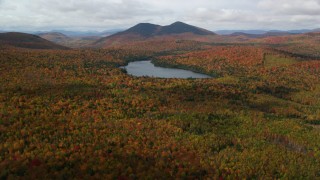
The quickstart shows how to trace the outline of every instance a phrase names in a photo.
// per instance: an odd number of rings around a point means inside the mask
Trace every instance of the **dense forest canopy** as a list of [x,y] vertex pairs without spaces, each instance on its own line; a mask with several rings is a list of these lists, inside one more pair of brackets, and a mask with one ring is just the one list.
[[[46,178],[141,179],[173,178],[202,179],[257,179],[296,179],[316,179],[320,177],[320,79],[319,42],[305,35],[299,35],[298,39],[291,37],[279,37],[252,39],[244,43],[232,38],[232,42],[205,42],[189,40],[153,40],[122,44],[104,49],[87,49],[43,50],[1,45],[0,62],[0,179],[33,178]],[[170,79],[130,76],[118,67],[133,61],[146,59],[150,57],[157,66],[182,68],[215,76],[211,79]]]

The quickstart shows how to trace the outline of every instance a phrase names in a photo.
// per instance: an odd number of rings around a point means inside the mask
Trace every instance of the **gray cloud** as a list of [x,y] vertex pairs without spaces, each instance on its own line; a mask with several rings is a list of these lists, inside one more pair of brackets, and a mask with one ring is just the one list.
[[278,1],[270,0],[264,0],[259,3],[258,4],[259,7],[275,12],[280,15],[320,15],[320,1],[318,0],[303,0],[305,1],[299,0],[276,0]]
[[103,30],[117,28],[127,28],[141,22],[150,22],[164,25],[179,20],[213,30],[220,29],[289,29],[312,28],[318,28],[316,25],[320,23],[320,0],[214,0],[199,0],[195,1],[187,0],[85,0],[0,0],[0,27],[6,30],[41,30],[58,29],[81,30]]

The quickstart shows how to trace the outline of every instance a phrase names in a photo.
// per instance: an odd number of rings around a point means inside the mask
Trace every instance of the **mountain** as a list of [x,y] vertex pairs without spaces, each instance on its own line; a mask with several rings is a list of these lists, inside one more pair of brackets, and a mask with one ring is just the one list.
[[176,34],[187,33],[191,33],[197,35],[214,35],[216,34],[212,32],[201,28],[189,25],[182,22],[176,22],[172,24],[171,25],[162,27],[156,35],[165,35]]
[[250,34],[242,32],[235,32],[229,35],[227,34],[223,36],[243,36],[253,38],[259,37],[263,34]]
[[312,32],[320,32],[320,28],[316,28],[318,29],[313,29]]
[[56,32],[60,32],[64,34],[65,34],[70,37],[87,37],[98,36],[102,37],[109,36],[118,32],[122,30],[116,29],[112,29],[114,30],[108,30],[100,32],[101,31],[66,31],[60,30],[62,31],[58,31]]
[[159,30],[161,30],[162,27],[159,25],[152,24],[148,23],[141,23],[132,27],[125,31],[115,34],[114,36],[130,34],[134,34],[139,35],[143,37],[148,37],[155,36]]
[[29,32],[25,32],[28,33],[38,35],[38,34],[55,33],[60,33],[72,38],[79,37],[88,37],[97,36],[102,37],[109,36],[116,33],[122,31],[118,29],[111,29],[113,30],[108,30],[100,32],[101,31],[73,31],[61,30],[43,31]]
[[302,29],[298,30],[292,30],[286,31],[293,34],[300,34],[307,33],[312,31],[314,30],[305,29]]
[[193,26],[186,24],[182,22],[176,22],[172,24],[167,26],[163,26],[147,23],[141,23],[125,31],[115,34],[116,35],[121,35],[130,33],[134,33],[144,37],[158,36],[163,35],[181,34],[184,33],[192,33],[198,35],[214,35],[214,33],[210,31]]
[[146,23],[141,23],[134,26],[122,32],[117,33],[113,35],[106,37],[100,39],[93,44],[93,46],[98,47],[102,47],[116,45],[133,42],[139,41],[159,39],[179,39],[190,40],[199,39],[204,36],[211,36],[216,34],[210,31],[194,26],[181,22],[176,22],[166,26],[162,26],[154,24]]
[[268,32],[269,31],[263,30],[219,30],[214,32],[217,34],[222,35],[230,35],[236,33],[250,34],[255,35],[264,34]]
[[267,32],[263,34],[251,34],[240,32],[236,32],[229,35],[224,35],[227,36],[241,36],[251,38],[263,38],[267,37],[282,36],[286,36],[293,35],[295,34],[283,31],[270,31],[268,32]]
[[0,33],[0,44],[1,46],[18,47],[22,48],[39,49],[68,49],[68,48],[54,43],[35,35],[23,33],[13,32],[9,32],[7,33]]
[[292,33],[285,31],[270,31],[264,34],[262,35],[266,37],[275,36],[285,36],[297,34],[299,33]]
[[214,32],[220,35],[233,35],[239,33],[247,34],[252,35],[261,35],[268,34],[268,33],[272,35],[273,34],[282,34],[280,33],[287,34],[302,34],[312,32],[319,32],[320,30],[320,28],[316,29],[309,29],[291,30],[286,31],[276,30],[219,30]]

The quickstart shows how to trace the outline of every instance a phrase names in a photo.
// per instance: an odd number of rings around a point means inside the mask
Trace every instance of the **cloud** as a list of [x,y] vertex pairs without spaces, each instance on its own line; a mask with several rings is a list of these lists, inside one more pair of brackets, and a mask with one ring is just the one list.
[[320,22],[320,0],[262,0],[256,5],[260,10],[259,17],[263,17],[264,21],[269,23],[274,26],[274,29],[278,27],[284,27],[284,29],[294,29],[313,28],[317,28],[317,26]]
[[[77,27],[86,26],[95,28],[96,27],[109,26],[121,24],[125,25],[145,18],[159,16],[162,12],[152,7],[146,3],[128,0],[84,0],[80,1],[74,0],[65,1],[47,0],[30,0],[31,2],[25,0],[21,0],[16,9],[2,13],[8,17],[6,21],[4,17],[0,19],[0,24],[15,25],[21,24],[20,25],[24,26],[28,24],[35,26],[58,26],[56,27],[70,26]],[[7,8],[13,3],[6,3]]]
[[0,0],[0,28],[18,30],[22,29],[33,30],[65,29],[74,30],[102,30],[118,28],[127,28],[141,22],[149,22],[164,25],[169,24],[175,21],[183,21],[212,30],[217,29],[269,29],[314,28],[319,23],[320,15],[320,0],[233,0],[197,0],[197,2],[189,0],[84,0]]
[[267,9],[278,14],[283,15],[320,15],[320,1],[318,0],[276,0],[278,1],[272,0],[264,0],[259,3],[258,2],[258,7],[265,9]]

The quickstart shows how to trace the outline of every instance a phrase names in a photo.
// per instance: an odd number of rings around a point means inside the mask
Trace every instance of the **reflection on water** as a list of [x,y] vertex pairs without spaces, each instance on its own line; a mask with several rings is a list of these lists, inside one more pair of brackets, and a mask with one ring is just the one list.
[[173,68],[170,68],[156,67],[150,62],[152,61],[134,61],[136,62],[131,62],[126,66],[121,68],[125,68],[128,74],[135,76],[141,77],[142,76],[156,77],[165,78],[211,78],[213,77],[204,74],[196,73],[195,73],[191,71]]

